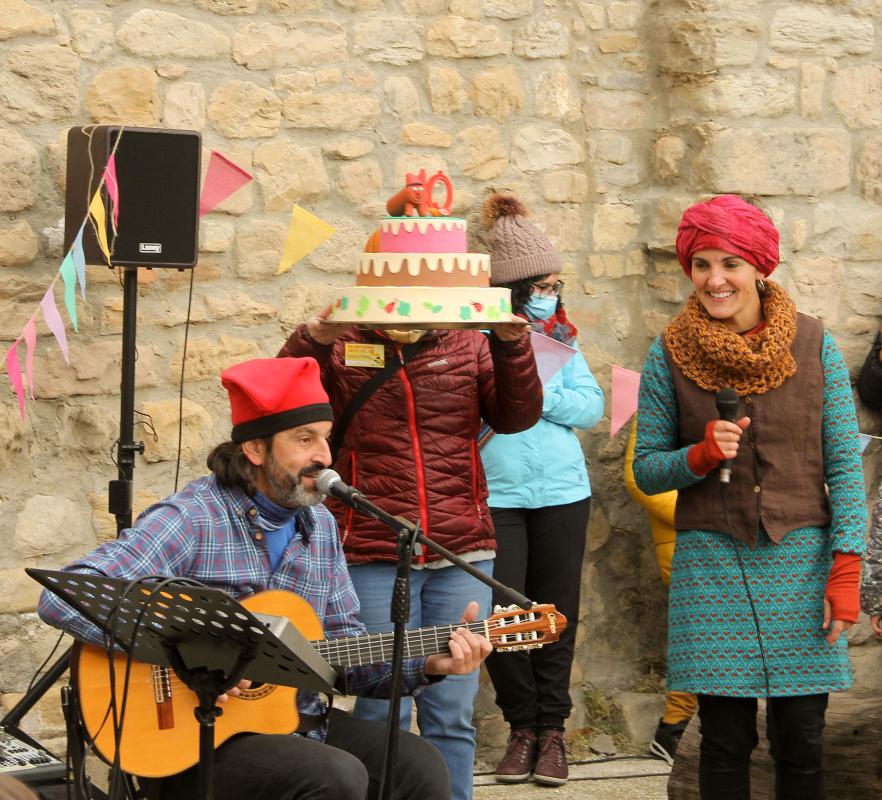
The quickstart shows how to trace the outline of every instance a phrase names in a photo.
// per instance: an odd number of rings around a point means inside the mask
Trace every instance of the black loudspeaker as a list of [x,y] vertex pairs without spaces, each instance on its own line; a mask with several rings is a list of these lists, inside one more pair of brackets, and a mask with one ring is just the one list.
[[[114,152],[120,202],[118,230],[112,247],[111,266],[191,269],[197,263],[199,213],[201,136],[198,132],[103,125],[70,128],[68,133],[65,207],[65,253],[70,248],[87,213],[89,203],[97,189],[110,154]],[[108,265],[97,240],[93,226],[90,222],[84,227],[83,244],[87,264]],[[107,211],[107,242],[112,242],[112,206],[104,187],[104,204]]]

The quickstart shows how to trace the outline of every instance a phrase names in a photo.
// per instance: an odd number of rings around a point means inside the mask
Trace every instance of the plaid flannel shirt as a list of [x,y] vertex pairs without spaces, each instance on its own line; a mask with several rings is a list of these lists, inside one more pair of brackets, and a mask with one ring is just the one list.
[[[263,533],[276,527],[261,517],[258,507],[241,489],[221,487],[213,475],[194,480],[180,492],[150,507],[117,539],[108,541],[64,570],[99,574],[131,580],[152,575],[191,578],[241,599],[270,588],[291,591],[310,603],[322,624],[327,638],[352,637],[367,633],[357,616],[359,605],[348,571],[333,517],[322,504],[297,510],[297,532],[290,542],[276,571],[271,568]],[[39,613],[43,620],[72,634],[75,638],[103,646],[102,632],[47,589],[40,598]],[[372,697],[388,697],[391,668],[387,663],[345,669],[346,689],[351,694]],[[424,675],[424,657],[405,660],[401,688],[403,694],[413,694],[431,681]],[[318,694],[302,691],[297,694],[298,711],[306,716],[323,714],[323,701]],[[308,733],[313,738],[323,738],[324,728]]]

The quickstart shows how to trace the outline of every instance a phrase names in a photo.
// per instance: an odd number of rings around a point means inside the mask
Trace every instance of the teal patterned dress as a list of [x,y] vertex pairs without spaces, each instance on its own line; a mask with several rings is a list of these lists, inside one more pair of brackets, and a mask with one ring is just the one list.
[[[866,511],[858,432],[847,369],[831,335],[825,331],[821,357],[824,375],[823,458],[832,516],[831,526],[793,529],[775,546],[762,529],[754,549],[724,533],[711,530],[677,531],[669,598],[668,690],[737,697],[793,696],[845,690],[852,682],[845,635],[830,646],[822,629],[824,592],[833,552],[863,553]],[[694,475],[687,463],[687,448],[678,447],[678,414],[675,390],[659,339],[651,346],[641,378],[638,413],[639,423],[633,471],[638,485],[647,495],[685,487],[705,478]]]

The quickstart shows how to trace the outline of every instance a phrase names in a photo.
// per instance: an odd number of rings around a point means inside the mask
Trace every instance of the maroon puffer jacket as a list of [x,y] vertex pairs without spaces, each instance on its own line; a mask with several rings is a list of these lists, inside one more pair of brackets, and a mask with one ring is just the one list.
[[[482,417],[497,433],[515,433],[532,427],[541,415],[542,393],[529,335],[510,343],[471,329],[427,332],[428,341],[364,403],[349,424],[334,466],[345,483],[352,485],[386,511],[420,523],[423,534],[455,553],[495,548],[494,529],[486,504],[487,488],[476,441]],[[297,327],[278,355],[316,357],[337,419],[359,389],[376,370],[345,365],[346,342],[383,344],[386,362],[400,358],[401,346],[378,333],[350,328],[331,345],[321,345],[310,337],[304,324]],[[358,514],[330,497],[327,503],[337,520],[349,562],[396,561],[394,533],[385,524]],[[428,560],[436,560],[435,554],[427,553]]]

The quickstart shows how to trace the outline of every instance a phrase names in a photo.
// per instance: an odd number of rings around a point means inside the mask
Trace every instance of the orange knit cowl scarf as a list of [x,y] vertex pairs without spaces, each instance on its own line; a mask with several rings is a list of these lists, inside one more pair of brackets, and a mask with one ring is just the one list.
[[710,316],[693,292],[685,306],[664,332],[664,341],[673,361],[685,376],[704,390],[716,392],[723,387],[731,387],[740,395],[764,393],[779,386],[798,369],[791,352],[791,346],[796,333],[796,309],[794,303],[780,285],[766,279],[766,288],[760,299],[766,326],[758,333],[746,336],[730,330]]

